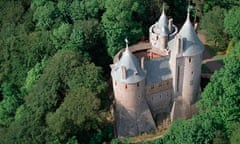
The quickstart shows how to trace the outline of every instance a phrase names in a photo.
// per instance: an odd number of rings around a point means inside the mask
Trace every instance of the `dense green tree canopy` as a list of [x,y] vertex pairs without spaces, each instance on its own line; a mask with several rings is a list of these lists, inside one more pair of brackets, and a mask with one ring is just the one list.
[[218,7],[214,7],[213,10],[209,11],[206,13],[204,15],[201,20],[201,21],[200,25],[203,30],[205,30],[206,35],[208,40],[214,42],[214,43],[218,50],[222,50],[226,49],[228,42],[228,35],[225,33],[224,28],[224,14],[226,10],[222,8]]
[[[93,128],[97,128],[101,118],[99,114],[100,102],[98,95],[102,93],[106,85],[102,80],[100,73],[100,69],[89,63],[80,55],[71,51],[67,51],[63,50],[56,53],[52,58],[48,60],[42,74],[36,84],[31,88],[28,96],[26,96],[25,101],[24,108],[20,107],[22,112],[18,112],[23,116],[16,116],[21,118],[13,122],[10,126],[8,133],[6,133],[6,142],[10,142],[15,139],[16,140],[23,143],[27,141],[32,141],[38,143],[44,143],[52,139],[50,138],[58,135],[61,140],[66,140],[67,136],[76,134],[81,130],[88,130]],[[17,125],[18,129],[13,132],[11,129],[14,129]],[[21,125],[28,120],[27,124]],[[35,128],[40,128],[36,132]],[[47,121],[45,123],[45,116]],[[33,135],[30,138],[29,135]]]
[[103,15],[103,20],[104,30],[106,34],[106,38],[108,50],[108,53],[113,57],[118,51],[124,47],[124,38],[128,38],[131,43],[135,43],[136,41],[140,39],[143,33],[141,26],[141,23],[135,20],[133,20],[137,17],[142,17],[140,16],[144,14],[144,8],[140,3],[138,0],[120,0],[122,1],[114,0],[108,0],[104,3],[106,4],[106,11]]
[[224,22],[224,26],[227,33],[228,33],[233,37],[239,39],[240,39],[240,12],[239,8],[235,8],[237,9],[233,9],[227,12],[225,16]]
[[215,1],[211,0],[204,0],[204,5],[203,10],[204,12],[208,12],[208,11],[213,9],[213,7],[218,6],[225,9],[232,9],[230,8],[240,6],[240,2],[237,0],[213,0]]
[[[157,21],[161,13],[162,3],[157,0],[105,0],[26,0],[22,1],[10,0],[0,0],[0,7],[0,125],[0,143],[66,143],[70,144],[85,143],[102,143],[112,138],[112,125],[105,121],[109,106],[109,96],[111,91],[106,92],[107,83],[103,80],[109,78],[109,65],[112,61],[111,57],[122,48],[124,48],[124,39],[127,37],[132,45],[143,37],[148,37],[148,27]],[[209,32],[209,38],[221,48],[225,47],[228,41],[225,31],[236,40],[232,43],[233,47],[225,61],[225,67],[214,75],[210,83],[204,91],[200,106],[201,114],[188,121],[180,121],[173,125],[168,134],[163,139],[157,140],[157,143],[195,143],[199,142],[206,143],[224,139],[232,142],[237,141],[239,136],[233,133],[239,129],[233,129],[239,117],[239,71],[239,46],[238,42],[239,36],[238,28],[239,19],[238,0],[213,1],[209,0],[194,0],[195,8],[203,15],[197,14],[201,19],[203,28]],[[168,0],[164,3],[167,16],[172,16],[177,24],[181,24],[185,20],[188,1]]]

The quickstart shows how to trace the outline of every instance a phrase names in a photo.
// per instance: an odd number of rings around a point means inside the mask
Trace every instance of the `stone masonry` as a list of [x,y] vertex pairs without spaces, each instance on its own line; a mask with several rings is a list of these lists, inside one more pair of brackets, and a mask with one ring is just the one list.
[[158,21],[149,28],[149,43],[142,44],[143,47],[138,47],[134,46],[128,47],[128,43],[126,40],[126,46],[125,50],[121,50],[114,58],[114,64],[111,65],[111,72],[114,94],[114,112],[116,135],[119,137],[133,136],[152,130],[156,129],[157,123],[169,117],[173,120],[180,118],[187,118],[191,117],[191,111],[194,103],[199,99],[200,91],[200,86],[201,64],[204,47],[198,38],[194,28],[190,20],[189,11],[186,20],[179,32],[178,29],[173,23],[173,19],[168,20],[164,10],[163,11]]

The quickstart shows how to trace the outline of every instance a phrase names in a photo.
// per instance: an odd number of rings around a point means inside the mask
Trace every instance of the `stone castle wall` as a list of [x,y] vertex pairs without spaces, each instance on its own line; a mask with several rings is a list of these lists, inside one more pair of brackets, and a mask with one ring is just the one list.
[[118,137],[133,136],[156,128],[155,124],[148,106],[145,99],[145,79],[143,79],[143,80],[137,83],[131,84],[126,84],[113,80],[113,84],[115,99],[115,119],[117,119],[115,125],[118,133],[117,134]]
[[199,94],[200,83],[201,67],[201,63],[202,55],[200,54],[197,55],[189,57],[185,57],[184,60],[184,71],[183,82],[182,86],[183,92],[182,91],[183,98],[186,103],[191,104],[195,103]]
[[120,104],[126,107],[126,109],[132,110],[133,111],[137,111],[139,103],[139,101],[143,101],[144,99],[145,93],[144,88],[145,90],[145,82],[143,79],[142,81],[135,84],[126,84],[118,82],[114,80],[113,79],[113,84],[114,92],[116,103]]
[[155,117],[160,113],[164,112],[169,113],[170,111],[173,98],[172,80],[173,79],[170,79],[162,81],[152,84],[148,85],[146,85],[146,99],[149,106],[154,117]]

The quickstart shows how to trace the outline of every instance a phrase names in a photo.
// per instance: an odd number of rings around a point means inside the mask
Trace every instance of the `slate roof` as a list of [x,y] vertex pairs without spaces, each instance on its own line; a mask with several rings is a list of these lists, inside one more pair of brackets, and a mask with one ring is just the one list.
[[162,12],[162,13],[157,23],[156,23],[153,31],[158,34],[162,36],[168,36],[169,32],[168,25],[168,19],[165,13],[164,8]]
[[184,39],[183,44],[183,56],[192,56],[202,53],[204,51],[204,47],[200,40],[199,39],[194,29],[190,20],[189,12],[186,20],[179,33],[180,36]]
[[[140,66],[139,60],[134,56],[128,48],[125,48],[127,49],[123,52],[122,56],[119,61],[112,66],[112,69],[111,74],[113,78],[114,79],[120,82],[125,83],[136,83],[140,81],[145,78],[145,73]],[[126,79],[122,79],[122,71],[121,67],[123,66],[126,67]]]
[[155,83],[160,81],[165,80],[172,78],[171,72],[169,64],[169,56],[164,56],[166,57],[160,57],[162,58],[146,61],[145,62],[145,67],[147,74],[147,84]]

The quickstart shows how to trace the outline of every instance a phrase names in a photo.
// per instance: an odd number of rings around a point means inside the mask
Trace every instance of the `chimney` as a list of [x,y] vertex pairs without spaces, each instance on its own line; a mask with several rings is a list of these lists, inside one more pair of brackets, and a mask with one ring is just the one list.
[[144,64],[145,58],[143,57],[141,57],[141,67],[144,71],[145,67]]
[[126,67],[125,66],[121,66],[122,74],[122,79],[125,80],[126,78]]
[[172,31],[173,19],[171,19],[173,18],[169,19],[168,26],[169,31],[171,34]]

